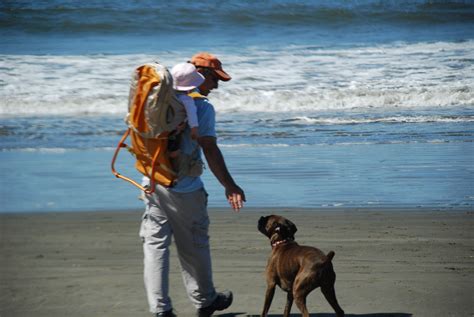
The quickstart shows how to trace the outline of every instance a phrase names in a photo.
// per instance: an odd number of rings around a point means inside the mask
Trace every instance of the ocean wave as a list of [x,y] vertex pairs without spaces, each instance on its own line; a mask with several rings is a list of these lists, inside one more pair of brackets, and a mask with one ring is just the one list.
[[[291,112],[338,111],[357,110],[361,111],[407,109],[428,109],[448,107],[461,108],[474,106],[474,90],[461,93],[447,89],[433,89],[422,93],[418,90],[406,91],[384,91],[361,96],[358,91],[328,91],[318,94],[305,94],[287,91],[271,97],[263,95],[258,91],[253,94],[246,92],[246,96],[238,95],[213,96],[212,101],[219,113],[244,113],[265,112],[272,113]],[[5,96],[0,103],[0,116],[18,116],[79,115],[100,116],[104,115],[125,116],[127,109],[126,100],[127,96],[123,94],[114,96],[100,96],[78,97],[58,96],[51,98],[26,99],[16,96]],[[364,119],[354,123],[349,119],[341,120],[338,124],[377,122],[401,122],[405,120],[412,122],[423,120],[438,122],[443,122],[465,120],[469,121],[472,119],[448,118],[386,118]],[[325,120],[318,122],[324,124],[337,123]]]
[[369,88],[359,89],[322,89],[318,91],[278,91],[271,94],[259,91],[234,91],[236,94],[220,94],[212,100],[219,112],[252,112],[256,111],[267,112],[281,112],[298,111],[302,112],[313,111],[338,111],[364,109],[368,111],[378,109],[412,108],[416,109],[446,107],[469,107],[474,105],[474,90],[467,86],[448,88],[444,87],[428,88],[394,88],[375,91]]
[[460,140],[438,139],[428,139],[424,140],[390,140],[368,141],[360,141],[338,142],[326,142],[306,143],[278,144],[265,143],[259,144],[245,143],[241,143],[231,144],[223,143],[219,144],[219,147],[230,151],[234,150],[238,151],[243,148],[282,148],[305,147],[315,147],[338,146],[348,146],[381,145],[391,145],[414,144],[435,144],[458,143],[472,143],[472,140]]
[[218,145],[223,148],[240,148],[259,147],[263,147],[280,148],[292,146],[304,146],[304,144],[297,144],[299,145],[291,144],[292,145],[288,144],[281,143],[275,144],[256,144],[246,143],[232,144],[228,144],[225,143]]
[[[211,98],[214,105],[219,113],[241,113],[264,112],[274,113],[287,112],[340,111],[353,110],[368,111],[385,109],[389,110],[400,109],[424,109],[450,107],[459,108],[474,106],[474,91],[470,88],[463,89],[453,88],[434,88],[430,89],[388,90],[384,91],[352,90],[326,90],[316,93],[281,91],[270,96],[260,91],[245,91],[236,95],[232,94],[214,94]],[[92,115],[125,115],[127,110],[127,95],[122,92],[116,95],[96,94],[91,91],[91,96],[42,95],[38,91],[38,98],[12,95],[4,96],[0,102],[0,116]],[[459,120],[459,118],[432,118],[428,120],[441,121],[452,121]],[[376,120],[385,120],[385,122],[404,120],[404,118],[385,118]],[[412,117],[406,120],[418,120]]]
[[56,154],[62,154],[74,152],[84,152],[85,150],[93,152],[111,152],[115,151],[116,147],[97,147],[89,148],[65,147],[25,147],[23,148],[14,147],[10,148],[0,148],[0,152],[6,153],[10,152],[17,153],[15,152],[33,153]]
[[360,124],[383,123],[385,124],[390,123],[396,124],[397,123],[465,123],[474,122],[474,115],[456,116],[449,115],[449,116],[430,115],[424,116],[418,115],[412,116],[408,116],[403,116],[372,117],[357,118],[345,117],[326,118],[318,117],[308,117],[304,116],[285,120],[285,124],[306,125],[349,125]]
[[[462,108],[474,106],[474,40],[461,42],[406,43],[333,49],[323,49],[318,47],[292,45],[275,50],[250,47],[243,49],[238,53],[223,53],[219,55],[226,69],[233,77],[232,81],[223,83],[210,96],[212,102],[220,113],[338,111],[361,109],[367,111],[403,108],[414,109],[452,107]],[[131,74],[134,68],[140,64],[158,59],[169,67],[190,57],[176,52],[166,52],[158,56],[146,54],[114,55],[0,55],[0,116],[50,115],[125,115]]]

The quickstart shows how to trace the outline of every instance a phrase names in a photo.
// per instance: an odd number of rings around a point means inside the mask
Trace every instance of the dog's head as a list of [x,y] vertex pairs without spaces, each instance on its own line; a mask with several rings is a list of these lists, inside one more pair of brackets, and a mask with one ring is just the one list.
[[272,244],[277,241],[290,240],[294,240],[294,234],[296,233],[297,229],[294,223],[287,219],[281,216],[275,215],[269,215],[271,216],[261,217],[258,222],[258,230],[269,238]]

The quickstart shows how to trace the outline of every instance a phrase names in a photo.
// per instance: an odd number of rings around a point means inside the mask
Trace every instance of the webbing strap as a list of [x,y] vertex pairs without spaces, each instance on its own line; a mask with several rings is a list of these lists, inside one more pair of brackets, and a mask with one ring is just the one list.
[[202,95],[198,92],[196,91],[194,91],[190,93],[187,95],[193,98],[208,98]]
[[112,173],[118,178],[120,178],[130,183],[139,188],[143,191],[149,194],[153,193],[155,189],[156,188],[146,188],[142,186],[138,183],[132,179],[121,174],[115,170],[115,162],[117,158],[119,152],[121,148],[125,147],[129,147],[124,143],[125,140],[129,135],[131,131],[130,127],[124,134],[118,144],[113,157],[112,159],[111,166]]

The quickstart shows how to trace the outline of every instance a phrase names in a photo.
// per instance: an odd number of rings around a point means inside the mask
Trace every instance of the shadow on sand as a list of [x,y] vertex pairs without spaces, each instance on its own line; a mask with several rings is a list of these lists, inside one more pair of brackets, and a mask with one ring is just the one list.
[[[413,314],[403,313],[373,313],[369,314],[346,314],[346,316],[344,317],[411,317],[412,315]],[[218,315],[221,317],[258,317],[261,315],[249,315],[245,313],[229,313],[231,314],[226,314]],[[332,317],[337,316],[333,313],[331,314],[327,313],[323,313],[321,314],[311,314],[308,316],[313,317]],[[268,315],[268,317],[283,317],[283,315],[275,314],[271,314],[273,315]],[[300,314],[290,314],[290,317],[299,317],[302,315]]]

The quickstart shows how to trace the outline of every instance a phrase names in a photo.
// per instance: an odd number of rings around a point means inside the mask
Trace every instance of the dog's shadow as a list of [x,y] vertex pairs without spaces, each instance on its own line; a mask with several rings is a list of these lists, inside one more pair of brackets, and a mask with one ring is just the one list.
[[[370,314],[346,314],[345,317],[410,317],[414,316],[412,314],[404,313],[372,313]],[[258,317],[261,315],[249,315],[245,313],[231,313],[229,314],[225,314],[219,315],[217,316],[224,317]],[[326,314],[322,313],[324,314],[311,314],[308,316],[313,317],[333,317],[337,315],[333,314]],[[283,317],[283,315],[273,314],[272,315],[268,315],[268,317]],[[299,317],[302,315],[300,314],[290,314],[290,317]]]

